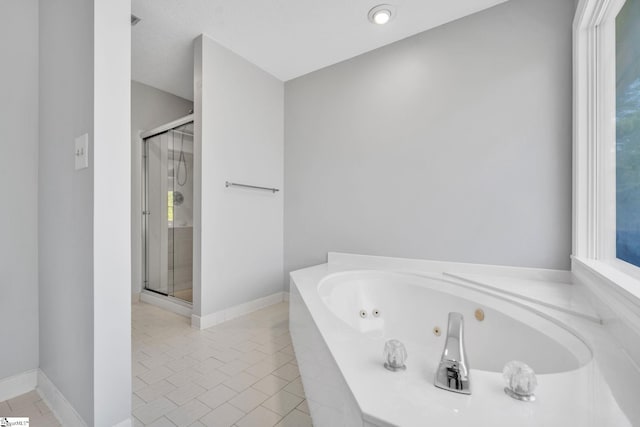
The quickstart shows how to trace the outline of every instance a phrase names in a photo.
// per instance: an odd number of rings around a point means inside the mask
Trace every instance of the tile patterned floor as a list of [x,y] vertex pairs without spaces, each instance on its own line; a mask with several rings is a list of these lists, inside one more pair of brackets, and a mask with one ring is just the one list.
[[[172,427],[180,426],[209,427],[311,427],[312,425],[288,330],[288,304],[281,303],[202,331],[192,329],[188,319],[145,303],[139,303],[132,306],[133,392],[132,401],[135,426]],[[60,425],[36,391],[0,403],[0,416],[30,416],[30,425],[36,427],[56,427]]]
[[135,426],[254,427],[312,427],[288,329],[288,304],[280,303],[202,331],[192,329],[188,319],[147,304],[141,303],[133,305],[132,318],[133,359],[133,412]]
[[49,408],[36,391],[33,391],[8,400],[0,403],[0,417],[29,417],[30,426],[37,427],[57,427],[61,426]]

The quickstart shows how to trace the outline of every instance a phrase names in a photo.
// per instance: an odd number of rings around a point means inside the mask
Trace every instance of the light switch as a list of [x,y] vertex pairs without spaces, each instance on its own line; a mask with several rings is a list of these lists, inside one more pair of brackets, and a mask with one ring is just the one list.
[[88,155],[88,140],[89,138],[88,134],[83,134],[75,139],[75,169],[77,170],[81,169],[88,168],[89,164]]

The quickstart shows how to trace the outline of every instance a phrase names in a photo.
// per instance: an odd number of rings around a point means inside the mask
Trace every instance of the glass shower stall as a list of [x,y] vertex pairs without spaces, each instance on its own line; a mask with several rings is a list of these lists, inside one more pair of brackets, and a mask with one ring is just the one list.
[[192,303],[193,255],[193,147],[193,119],[188,117],[143,135],[143,195],[142,199],[143,253],[143,283],[146,290]]

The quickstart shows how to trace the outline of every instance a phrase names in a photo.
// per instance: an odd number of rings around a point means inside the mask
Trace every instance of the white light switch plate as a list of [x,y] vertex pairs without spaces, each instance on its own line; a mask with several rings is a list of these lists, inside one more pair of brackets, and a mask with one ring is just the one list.
[[89,164],[88,157],[88,134],[83,134],[75,139],[75,169],[77,170],[81,169],[88,168]]

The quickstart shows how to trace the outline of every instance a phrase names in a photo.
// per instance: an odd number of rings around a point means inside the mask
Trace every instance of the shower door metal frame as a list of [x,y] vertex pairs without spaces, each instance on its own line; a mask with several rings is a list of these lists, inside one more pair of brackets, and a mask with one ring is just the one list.
[[141,199],[142,203],[142,208],[141,212],[142,218],[142,254],[143,268],[142,289],[148,291],[176,300],[182,301],[169,294],[148,287],[149,269],[148,224],[148,216],[152,214],[149,209],[148,190],[149,181],[148,172],[148,168],[149,148],[147,140],[156,136],[192,122],[194,121],[194,114],[189,115],[146,132],[141,133],[140,137],[143,145],[142,150],[142,195]]
[[148,149],[148,145],[147,138],[141,138],[142,146],[142,184],[141,188],[142,192],[141,198],[142,204],[142,219],[141,224],[142,236],[141,234],[142,242],[142,254],[143,266],[142,289],[145,290],[152,290],[147,288],[149,272],[148,257],[148,224],[147,218],[150,212],[148,210],[148,173],[147,169]]

